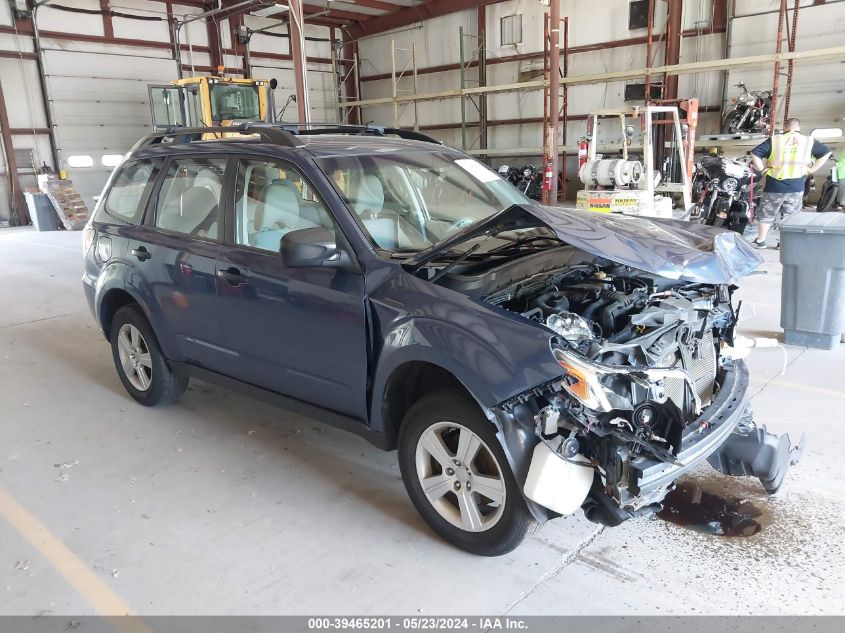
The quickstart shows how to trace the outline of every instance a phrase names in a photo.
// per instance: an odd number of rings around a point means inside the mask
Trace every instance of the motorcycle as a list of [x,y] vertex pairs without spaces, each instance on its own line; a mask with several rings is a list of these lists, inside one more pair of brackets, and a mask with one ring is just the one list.
[[816,211],[820,212],[833,211],[836,207],[845,208],[845,183],[840,183],[840,179],[845,180],[845,155],[834,164],[831,172],[822,188],[818,201]]
[[498,168],[498,172],[501,177],[507,180],[528,197],[537,200],[541,199],[542,193],[542,176],[540,170],[532,164],[527,164],[521,170],[517,170],[507,165],[503,165]]
[[693,217],[702,223],[729,229],[742,235],[751,220],[758,201],[756,192],[751,191],[756,181],[752,167],[747,160],[737,160],[716,156],[705,156],[697,166],[693,179],[692,191],[695,202]]
[[505,164],[498,167],[497,172],[501,178],[508,181],[512,184],[515,184],[516,174],[516,170],[508,165]]
[[728,134],[743,132],[753,133],[758,132],[767,132],[769,128],[769,119],[772,96],[772,91],[749,91],[742,81],[736,85],[742,90],[741,94],[733,99],[729,107],[724,114],[721,126],[721,133]]

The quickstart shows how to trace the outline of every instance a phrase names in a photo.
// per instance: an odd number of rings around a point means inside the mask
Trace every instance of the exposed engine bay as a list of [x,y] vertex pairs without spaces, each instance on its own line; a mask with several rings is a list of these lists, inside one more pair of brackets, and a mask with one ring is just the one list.
[[[634,218],[517,205],[486,222],[476,223],[412,261],[409,268],[421,277],[516,317],[547,335],[549,358],[534,374],[543,380],[487,409],[487,415],[496,425],[532,512],[538,520],[583,510],[589,520],[613,526],[628,518],[655,513],[680,476],[706,461],[722,474],[756,476],[769,494],[778,491],[790,466],[801,458],[803,441],[793,448],[787,435],[776,436],[754,422],[749,403],[749,374],[744,358],[758,341],[734,335],[740,306],[731,304],[736,282],[759,267],[760,256],[736,233],[667,220],[645,222]],[[531,368],[519,367],[523,373],[515,382],[530,380]],[[458,248],[471,239],[479,240],[470,247]]]
[[[613,419],[611,425],[630,432],[661,456],[679,449],[677,437],[684,420],[697,415],[709,404],[718,388],[718,345],[723,341],[730,345],[736,319],[727,286],[679,283],[617,265],[600,266],[591,264],[568,270],[545,281],[540,288],[524,286],[514,292],[494,295],[487,300],[545,325],[558,335],[552,346],[597,363],[616,368],[667,370],[662,378],[649,386],[633,374],[605,374],[600,380],[605,389],[597,397],[598,408],[605,411],[632,411],[631,420]],[[661,414],[655,414],[655,405],[661,405]],[[594,427],[600,421],[590,420],[589,427]]]
[[[681,470],[696,438],[709,431],[708,408],[712,405],[720,420],[728,409],[724,402],[714,403],[727,381],[734,393],[724,393],[721,399],[737,401],[734,329],[738,315],[731,301],[732,286],[672,280],[601,259],[571,257],[573,263],[558,271],[545,271],[497,289],[478,298],[543,325],[555,334],[549,338],[551,350],[563,370],[563,380],[533,390],[503,405],[522,426],[531,426],[542,444],[575,471],[575,475],[556,474],[556,478],[567,477],[567,487],[580,491],[573,498],[591,520],[612,525],[639,514],[654,513],[677,477],[645,476],[662,468]],[[773,474],[761,476],[765,486],[777,489],[788,465],[789,442],[765,433],[775,452],[787,452],[787,465],[772,463]],[[755,428],[749,412],[744,413],[747,382],[741,389],[740,411],[729,411],[734,420],[744,414],[749,432]],[[572,511],[570,499],[562,498],[559,491],[551,493],[553,502],[543,504]],[[529,472],[526,495],[533,498],[529,487],[536,478]],[[544,493],[536,492],[535,499],[542,500]]]

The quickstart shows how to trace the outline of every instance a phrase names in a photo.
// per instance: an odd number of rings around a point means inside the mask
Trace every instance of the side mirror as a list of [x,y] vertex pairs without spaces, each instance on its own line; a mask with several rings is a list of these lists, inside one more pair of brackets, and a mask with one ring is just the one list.
[[338,249],[334,237],[330,231],[322,227],[309,228],[291,231],[283,236],[280,243],[280,253],[284,264],[288,267],[327,267],[338,268],[349,262],[348,255]]

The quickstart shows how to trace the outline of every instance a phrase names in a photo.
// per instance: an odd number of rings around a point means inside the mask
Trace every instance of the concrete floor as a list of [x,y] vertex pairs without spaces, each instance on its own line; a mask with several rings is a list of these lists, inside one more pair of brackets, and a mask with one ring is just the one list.
[[[81,288],[80,233],[0,230],[0,614],[81,614],[132,611],[143,614],[704,614],[845,614],[842,487],[845,480],[845,389],[845,347],[832,352],[787,347],[788,369],[781,377],[782,350],[758,349],[751,358],[756,417],[775,432],[809,436],[804,459],[775,498],[766,498],[755,481],[728,480],[705,467],[695,477],[702,486],[740,494],[763,510],[764,529],[754,537],[729,539],[700,533],[655,518],[630,521],[615,529],[601,529],[580,517],[548,522],[516,551],[498,559],[473,558],[443,543],[427,529],[406,497],[393,453],[383,453],[359,438],[197,381],[178,405],[150,410],[132,402],[118,381],[108,348],[89,313]],[[777,251],[768,250],[763,275],[747,279],[740,294],[745,300],[744,333],[777,336],[780,274]]]

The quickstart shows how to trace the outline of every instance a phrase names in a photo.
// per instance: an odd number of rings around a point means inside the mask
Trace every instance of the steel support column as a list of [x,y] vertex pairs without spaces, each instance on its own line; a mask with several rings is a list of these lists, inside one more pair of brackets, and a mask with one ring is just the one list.
[[12,139],[12,135],[2,85],[0,81],[0,136],[5,157],[6,168],[9,176],[11,198],[10,213],[10,226],[26,225],[30,222],[21,186]]
[[560,106],[559,102],[560,90],[560,26],[561,22],[560,9],[560,0],[550,0],[549,31],[550,54],[549,65],[550,69],[549,84],[549,121],[547,137],[544,141],[545,151],[545,169],[551,168],[552,176],[548,191],[548,200],[550,204],[556,204],[558,199],[558,135]]
[[[654,17],[655,0],[648,0],[647,26],[646,59],[645,67],[651,67],[652,61]],[[651,99],[651,77],[647,75],[645,81],[644,97],[647,104]]]
[[290,50],[293,61],[296,97],[298,116],[300,124],[308,123],[310,116],[310,103],[307,80],[307,68],[305,52],[303,5],[302,0],[289,0],[289,7],[290,21],[289,25],[290,33]]
[[[787,121],[790,117],[790,105],[794,65],[794,61],[790,59],[787,63],[787,72],[786,87],[784,93],[784,111],[783,124],[785,130]],[[788,38],[788,49],[791,53],[795,51],[798,17],[800,6],[800,0],[794,0],[794,4],[792,18],[792,23]]]
[[[479,5],[477,9],[478,63],[478,83],[479,87],[483,87],[487,85],[487,66],[486,43],[486,5]],[[480,94],[478,103],[480,132],[479,143],[479,147],[483,150],[488,148],[488,140],[487,121],[488,117],[487,108],[487,99],[486,94]]]
[[[680,63],[680,54],[682,23],[682,18],[683,0],[668,0],[668,11],[666,31],[666,52],[665,61],[666,65],[676,65]],[[678,83],[678,76],[666,74],[664,78],[663,98],[668,99],[677,99]]]
[[779,56],[782,51],[784,24],[785,24],[787,8],[786,0],[781,0],[779,11],[778,27],[776,39],[776,59],[774,65],[772,94],[769,121],[769,129],[770,133],[774,133],[775,129],[775,122],[777,119],[778,95],[778,91],[780,72],[780,60]]

